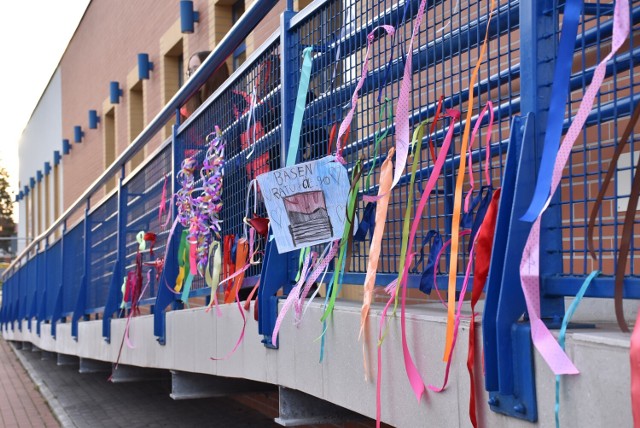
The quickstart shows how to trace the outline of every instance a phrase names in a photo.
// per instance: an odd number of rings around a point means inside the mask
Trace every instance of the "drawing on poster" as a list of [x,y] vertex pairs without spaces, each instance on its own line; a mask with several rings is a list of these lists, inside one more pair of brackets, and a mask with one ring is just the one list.
[[348,175],[345,167],[332,156],[268,172],[257,177],[271,224],[278,251],[283,253],[309,246],[332,241],[341,237],[343,232],[346,218],[345,213],[349,189]]

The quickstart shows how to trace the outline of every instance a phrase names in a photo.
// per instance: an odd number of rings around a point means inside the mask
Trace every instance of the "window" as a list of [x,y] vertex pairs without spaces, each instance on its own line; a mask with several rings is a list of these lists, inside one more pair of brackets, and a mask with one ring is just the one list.
[[[244,40],[239,47],[234,51],[232,59],[233,61],[233,69],[234,71],[239,68],[246,59],[246,43]],[[232,22],[234,26],[243,14],[245,10],[244,0],[238,0],[233,4],[232,9]]]
[[[171,98],[176,94],[180,87],[184,82],[184,74],[183,43],[181,39],[171,47],[166,53],[163,58],[163,69],[164,83],[163,81],[164,96],[163,103],[166,105]],[[171,128],[175,120],[171,120],[165,127],[165,136],[171,136]]]
[[36,212],[37,222],[37,229],[34,237],[40,235],[42,232],[42,205],[43,207],[42,200],[42,182],[38,181],[35,186],[36,192],[34,192],[36,196],[34,207]]
[[51,203],[50,194],[50,183],[49,174],[45,174],[43,180],[44,189],[43,193],[44,199],[44,216],[45,214],[44,223],[44,229],[47,230],[51,223],[51,208],[50,201]]
[[[144,115],[143,88],[142,81],[138,81],[134,86],[130,88],[129,95],[129,140],[131,144],[142,131],[144,127]],[[141,164],[145,157],[144,148],[137,153],[133,157],[130,162],[130,170],[134,169]]]
[[[115,126],[115,113],[114,108],[112,108],[104,114],[104,167],[105,169],[115,161],[116,151]],[[109,179],[105,185],[105,193],[111,191],[116,185],[116,175]]]

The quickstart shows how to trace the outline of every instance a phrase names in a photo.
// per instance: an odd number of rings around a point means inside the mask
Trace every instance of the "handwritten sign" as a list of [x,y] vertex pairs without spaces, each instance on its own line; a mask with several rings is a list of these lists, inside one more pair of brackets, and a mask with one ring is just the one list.
[[278,250],[280,254],[313,245],[329,242],[342,237],[346,219],[345,215],[350,185],[346,168],[331,155],[321,159],[291,166],[262,174],[257,179],[263,196]]

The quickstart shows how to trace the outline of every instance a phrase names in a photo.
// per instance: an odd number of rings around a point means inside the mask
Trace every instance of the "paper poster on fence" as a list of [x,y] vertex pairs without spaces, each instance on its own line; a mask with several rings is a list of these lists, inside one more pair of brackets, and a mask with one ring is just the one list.
[[318,160],[298,164],[262,174],[257,178],[266,207],[273,233],[279,253],[283,253],[317,244],[325,243],[341,238],[346,220],[345,215],[350,185],[346,168],[333,157],[329,156]]

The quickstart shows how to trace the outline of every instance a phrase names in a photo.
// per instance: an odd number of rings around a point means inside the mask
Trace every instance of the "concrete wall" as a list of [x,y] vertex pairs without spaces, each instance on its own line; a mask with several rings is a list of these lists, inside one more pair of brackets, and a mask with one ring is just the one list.
[[[280,385],[299,390],[375,419],[375,374],[365,380],[362,357],[362,345],[358,340],[360,305],[343,302],[337,305],[326,336],[326,354],[323,362],[318,364],[321,305],[313,304],[300,325],[295,328],[289,315],[283,323],[280,335],[280,350],[267,349],[260,342],[255,321],[250,317],[247,322],[245,338],[235,354],[224,360],[214,361],[209,357],[224,357],[233,347],[243,326],[236,305],[222,305],[222,317],[216,317],[215,311],[205,312],[203,308],[170,312],[167,316],[167,345],[161,346],[153,337],[153,317],[143,316],[132,319],[130,335],[135,350],[124,346],[120,363],[229,377],[244,378]],[[622,333],[602,329],[570,331],[567,338],[567,353],[583,374],[565,378],[561,389],[561,424],[568,427],[631,426],[629,367],[629,336]],[[403,368],[399,317],[389,319],[389,333],[383,345],[382,382],[382,421],[398,427],[432,426],[441,427],[471,427],[468,416],[469,380],[466,364],[469,322],[462,320],[447,390],[439,394],[428,391],[419,403],[414,397]],[[17,328],[3,331],[5,339],[29,341],[44,350],[111,362],[116,362],[126,320],[112,320],[112,342],[108,345],[101,337],[101,321],[80,322],[78,342],[70,338],[70,324],[59,324],[57,338],[52,340],[48,326],[43,326],[40,338],[35,333],[35,325],[30,333],[24,320],[21,333]],[[445,364],[441,361],[446,325],[446,314],[436,304],[411,308],[407,321],[409,345],[424,382],[441,385]],[[554,427],[555,378],[536,352],[535,363],[539,422],[535,424],[496,414],[488,409],[486,396],[479,378],[478,414],[480,426],[493,428],[510,427]],[[376,304],[372,309],[368,332],[371,338],[376,335],[382,307]],[[368,352],[370,370],[374,373],[376,365],[375,347],[369,347]],[[477,367],[482,367],[478,356]]]
[[[33,113],[23,133],[19,143],[19,175],[20,189],[29,184],[30,177],[36,177],[37,170],[44,170],[44,163],[48,161],[53,168],[53,152],[57,150],[62,151],[62,78],[60,69],[56,69],[47,87]],[[33,200],[33,188],[28,196],[19,202],[19,218],[18,237],[24,239],[27,235],[27,218],[26,199]],[[43,224],[45,219],[45,209],[50,211],[49,218],[53,219],[53,206],[54,202],[53,187],[53,180],[49,180],[49,206],[44,207],[44,188],[45,180],[43,179],[39,186],[43,191],[39,196],[43,207],[40,211]],[[25,247],[25,240],[19,240],[18,247],[18,253]],[[62,193],[57,196],[62,199]],[[34,237],[32,232],[30,237]]]

